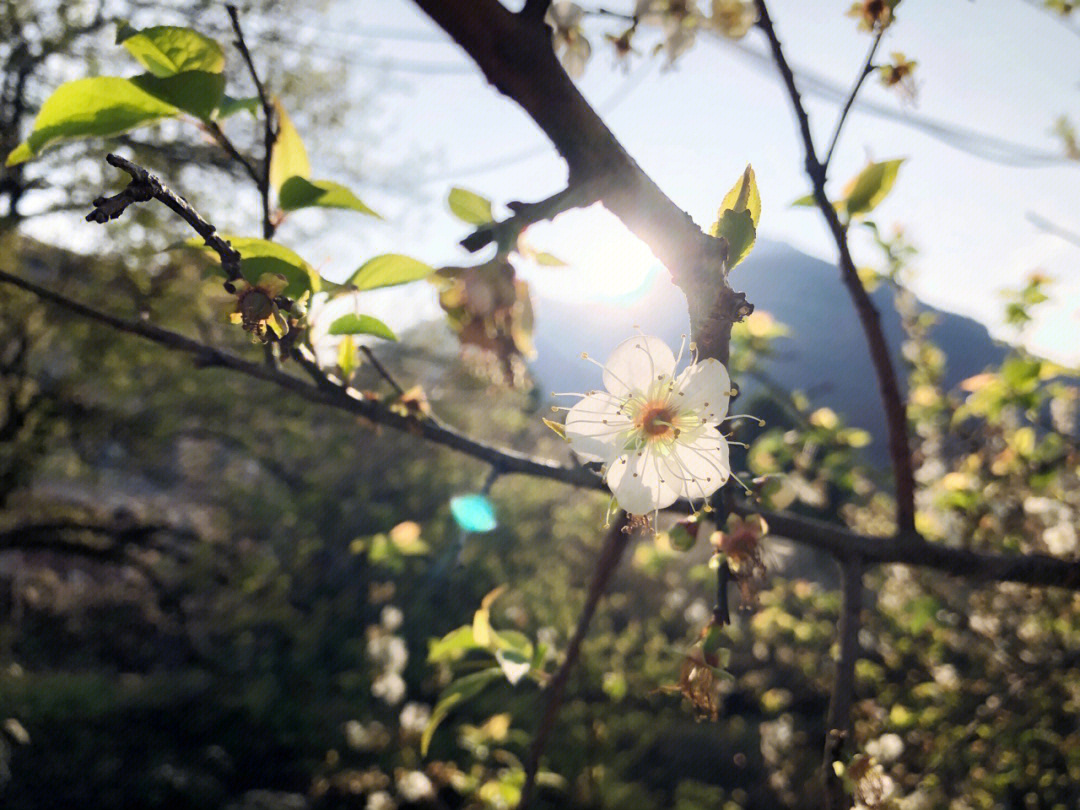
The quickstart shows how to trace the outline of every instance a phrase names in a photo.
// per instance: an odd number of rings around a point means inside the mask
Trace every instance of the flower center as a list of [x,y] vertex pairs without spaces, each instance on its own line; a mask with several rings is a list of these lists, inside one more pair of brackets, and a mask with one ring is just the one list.
[[664,402],[649,402],[642,407],[634,419],[634,426],[644,433],[647,438],[654,439],[667,439],[677,437],[677,432],[673,425],[676,415],[675,410]]
[[267,320],[273,313],[273,301],[265,292],[258,288],[254,288],[240,295],[239,308],[245,323],[256,323]]

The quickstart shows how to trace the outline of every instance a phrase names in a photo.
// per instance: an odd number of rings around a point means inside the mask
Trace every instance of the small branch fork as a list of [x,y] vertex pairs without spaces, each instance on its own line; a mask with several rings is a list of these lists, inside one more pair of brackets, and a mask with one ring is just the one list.
[[[846,231],[825,191],[826,165],[818,160],[808,118],[791,69],[784,54],[764,0],[756,0],[759,16],[759,25],[768,39],[774,60],[781,75],[796,116],[805,152],[805,168],[813,186],[814,199],[824,218],[837,247],[842,280],[851,297],[863,329],[877,380],[887,425],[889,451],[895,480],[897,528],[901,534],[915,534],[915,482],[908,433],[906,412],[897,376],[880,321],[880,315],[860,279],[849,249]],[[857,82],[851,97],[852,101],[862,82]],[[839,137],[839,125],[834,140]]]
[[585,207],[600,200],[599,192],[586,182],[565,189],[546,199],[535,203],[511,202],[506,205],[514,212],[512,216],[500,222],[494,222],[480,227],[459,243],[469,252],[477,252],[493,241],[501,252],[513,247],[521,233],[529,226],[541,221],[553,219],[560,214],[575,208]]
[[830,164],[848,114],[865,80],[875,69],[873,62],[876,53],[886,29],[880,27],[874,36],[862,69],[845,102],[838,120],[825,157],[822,163],[822,169],[826,174]]
[[262,204],[263,238],[270,239],[276,229],[270,213],[270,168],[274,146],[277,136],[274,107],[255,66],[242,31],[236,6],[229,4],[226,8],[236,38],[235,43],[243,58],[256,89],[263,113],[263,127],[264,157],[260,173],[254,178],[258,186]]
[[93,210],[84,218],[88,221],[103,224],[122,215],[130,205],[155,199],[165,205],[193,228],[204,240],[206,245],[218,253],[225,274],[230,282],[241,279],[240,266],[241,256],[228,241],[217,235],[215,227],[200,216],[187,201],[164,185],[162,181],[142,167],[116,154],[107,154],[106,161],[111,165],[128,173],[132,179],[124,190],[110,197],[99,197],[93,201]]

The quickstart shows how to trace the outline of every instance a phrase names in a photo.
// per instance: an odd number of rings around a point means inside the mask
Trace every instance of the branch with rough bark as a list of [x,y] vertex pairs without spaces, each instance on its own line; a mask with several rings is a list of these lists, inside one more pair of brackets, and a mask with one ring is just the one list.
[[[756,0],[759,13],[759,25],[767,37],[774,60],[780,73],[796,116],[805,153],[805,170],[812,183],[814,199],[826,222],[837,249],[842,280],[852,300],[864,332],[878,385],[887,425],[889,451],[895,480],[897,528],[902,533],[915,533],[915,488],[913,467],[908,435],[907,416],[897,376],[880,321],[880,315],[860,279],[848,245],[846,230],[825,191],[826,165],[818,160],[808,117],[790,67],[786,59],[764,0]],[[859,81],[852,94],[852,101],[860,85]],[[833,139],[839,137],[839,129]]]
[[[372,423],[403,431],[492,465],[503,474],[520,474],[556,481],[586,490],[607,491],[601,478],[583,466],[568,465],[475,440],[457,430],[421,417],[405,416],[347,386],[335,383],[320,373],[320,385],[280,369],[272,368],[144,321],[125,319],[99,310],[0,269],[0,283],[19,287],[50,303],[121,332],[142,337],[168,349],[191,355],[199,368],[221,367],[277,386],[311,402],[360,416]],[[742,515],[761,514],[767,521],[772,533],[841,558],[859,556],[868,566],[899,563],[933,570],[979,582],[1007,582],[1080,590],[1080,561],[1068,561],[1041,554],[1002,554],[978,552],[928,542],[919,535],[880,537],[861,534],[841,526],[788,512],[766,510],[749,500],[735,500],[732,511]],[[672,507],[685,512],[692,509],[687,502]]]
[[568,166],[568,189],[586,187],[652,250],[687,297],[692,334],[702,358],[714,358],[727,362],[731,324],[747,313],[745,299],[727,284],[727,242],[704,233],[656,184],[630,156],[578,90],[555,56],[548,27],[530,15],[512,13],[496,0],[414,0],[467,53],[495,88],[518,104],[544,132]]
[[182,197],[171,190],[157,177],[142,167],[116,154],[107,154],[106,161],[111,165],[128,173],[132,178],[127,187],[115,195],[108,197],[99,197],[93,201],[94,209],[85,217],[87,221],[103,224],[121,216],[130,205],[155,199],[164,204],[191,226],[204,240],[205,244],[219,254],[223,270],[230,281],[241,279],[240,266],[241,256],[228,241],[217,235],[215,227],[206,220]]

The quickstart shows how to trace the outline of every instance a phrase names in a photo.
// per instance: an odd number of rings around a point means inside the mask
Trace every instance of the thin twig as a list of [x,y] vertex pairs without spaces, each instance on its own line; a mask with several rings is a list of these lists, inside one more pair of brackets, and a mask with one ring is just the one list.
[[534,203],[512,202],[506,205],[514,212],[511,217],[499,222],[494,222],[482,226],[459,243],[470,252],[476,252],[491,242],[495,242],[500,251],[506,251],[513,247],[522,231],[529,226],[541,221],[553,219],[560,214],[574,208],[586,207],[599,200],[600,196],[594,184],[583,182],[577,185],[569,187],[544,200]]
[[128,173],[132,179],[128,186],[121,192],[110,197],[99,197],[93,201],[94,209],[86,216],[86,220],[103,224],[122,215],[129,205],[155,199],[167,206],[192,227],[204,240],[206,245],[219,254],[223,271],[230,281],[241,279],[240,266],[241,256],[228,241],[217,235],[215,227],[199,215],[185,199],[171,190],[157,177],[142,167],[114,154],[107,154],[106,162]]
[[853,702],[855,685],[855,667],[859,654],[859,632],[863,593],[862,578],[865,566],[860,558],[852,557],[841,560],[842,587],[841,592],[842,600],[838,628],[840,649],[828,709],[822,771],[824,785],[826,810],[844,810],[848,805],[844,784],[834,767],[834,763],[843,761],[843,751],[851,733],[851,707]]
[[823,171],[827,172],[843,128],[847,116],[865,79],[874,71],[873,60],[886,28],[881,27],[874,36],[862,69],[846,100],[837,123],[825,157],[822,164]]
[[791,69],[785,57],[764,0],[756,0],[760,26],[768,38],[773,58],[782,77],[796,116],[805,151],[805,168],[813,186],[814,199],[826,222],[838,250],[841,278],[851,297],[864,332],[878,385],[887,425],[889,451],[895,480],[897,528],[901,534],[915,533],[914,476],[908,436],[907,416],[896,373],[880,321],[880,316],[859,277],[849,249],[846,230],[825,191],[825,168],[817,159],[808,118]]
[[[371,422],[404,431],[462,453],[498,468],[502,474],[521,474],[556,481],[587,490],[606,491],[602,478],[583,467],[566,465],[478,441],[432,419],[405,416],[347,386],[334,384],[310,359],[300,366],[313,375],[313,383],[279,369],[272,369],[141,320],[129,320],[106,313],[0,269],[0,282],[21,288],[52,304],[125,333],[136,335],[170,349],[192,355],[199,367],[220,367],[277,385],[311,402],[364,417]],[[1068,561],[1041,554],[1000,554],[979,552],[928,542],[918,535],[880,537],[860,534],[849,529],[809,517],[764,509],[752,502],[735,500],[731,510],[740,515],[759,514],[766,519],[773,534],[810,547],[818,548],[839,558],[860,557],[867,566],[896,563],[935,570],[977,582],[1007,582],[1080,590],[1080,561]],[[694,511],[691,503],[677,503],[674,508],[684,512]],[[299,348],[295,356],[305,356]]]
[[559,712],[567,683],[579,657],[581,646],[603,594],[633,535],[626,512],[620,511],[614,519],[608,531],[594,569],[592,578],[583,608],[563,661],[545,690],[545,708],[531,746],[525,766],[525,780],[517,810],[526,810],[530,806],[540,759],[545,749]]
[[263,239],[270,239],[276,229],[270,215],[270,169],[274,145],[277,137],[274,108],[257,71],[243,35],[236,6],[227,5],[226,9],[236,36],[235,45],[240,51],[256,89],[263,113],[264,157],[261,176],[256,178],[262,203]]
[[218,122],[211,121],[203,124],[205,129],[233,160],[239,163],[248,175],[257,185],[261,183],[261,179],[259,173],[249,160],[242,154],[225,133]]
[[368,346],[362,345],[358,348],[362,352],[378,373],[396,392],[399,396],[404,394],[405,390],[385,367]]

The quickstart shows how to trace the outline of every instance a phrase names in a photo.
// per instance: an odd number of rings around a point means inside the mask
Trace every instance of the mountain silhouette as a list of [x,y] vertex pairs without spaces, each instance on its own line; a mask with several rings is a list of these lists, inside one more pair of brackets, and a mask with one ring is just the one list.
[[[734,271],[731,281],[735,289],[746,292],[749,301],[789,327],[789,336],[776,340],[776,355],[765,360],[762,368],[785,389],[805,391],[814,406],[828,406],[847,418],[848,423],[868,430],[874,439],[869,454],[874,461],[884,461],[885,427],[878,390],[862,329],[835,265],[811,257],[783,243],[760,240],[750,257]],[[537,301],[535,342],[538,354],[531,368],[540,390],[584,392],[601,386],[599,369],[579,356],[584,350],[602,362],[616,345],[634,333],[635,327],[660,337],[676,348],[689,329],[684,298],[664,272],[655,274],[650,288],[633,304],[575,303],[543,298]],[[949,387],[1001,360],[1007,348],[993,340],[984,326],[969,318],[923,306],[939,318],[930,335],[947,355],[945,382]],[[881,314],[885,335],[899,373],[905,368],[899,353],[904,334],[888,288],[881,286],[871,295]],[[754,389],[749,381],[739,381],[749,396]]]

